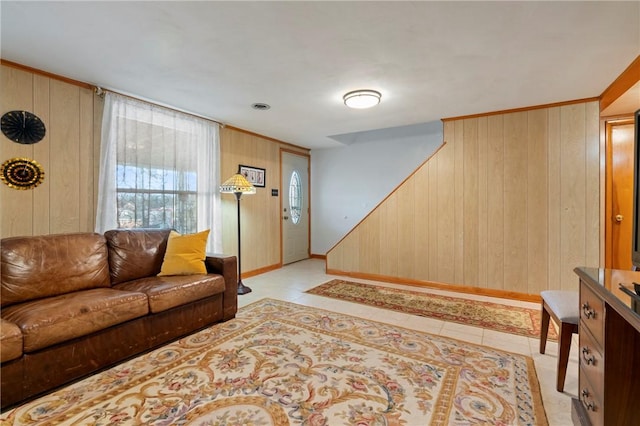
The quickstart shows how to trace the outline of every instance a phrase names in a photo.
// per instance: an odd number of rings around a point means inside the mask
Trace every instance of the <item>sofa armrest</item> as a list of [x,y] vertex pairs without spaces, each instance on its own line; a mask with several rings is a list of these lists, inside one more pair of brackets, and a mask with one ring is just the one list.
[[227,320],[235,317],[237,310],[237,260],[236,256],[230,256],[219,254],[207,254],[205,261],[206,268],[208,273],[213,273],[223,275],[225,282],[225,290],[223,298],[223,320]]

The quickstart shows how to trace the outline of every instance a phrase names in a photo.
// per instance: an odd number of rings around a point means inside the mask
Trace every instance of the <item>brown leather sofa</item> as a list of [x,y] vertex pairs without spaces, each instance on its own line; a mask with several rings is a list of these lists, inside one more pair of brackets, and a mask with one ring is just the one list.
[[155,276],[160,272],[170,230],[113,230],[102,235],[95,233],[82,233],[6,238],[0,242],[0,318],[0,355],[1,407],[5,409],[217,322],[233,318],[237,311],[237,264],[235,256],[208,256],[205,260],[207,275]]

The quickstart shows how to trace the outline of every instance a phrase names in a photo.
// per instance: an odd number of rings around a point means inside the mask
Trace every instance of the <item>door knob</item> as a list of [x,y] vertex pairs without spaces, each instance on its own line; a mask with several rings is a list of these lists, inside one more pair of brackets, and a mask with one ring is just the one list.
[[617,222],[622,222],[624,217],[622,216],[624,215],[619,214],[615,216],[616,223]]

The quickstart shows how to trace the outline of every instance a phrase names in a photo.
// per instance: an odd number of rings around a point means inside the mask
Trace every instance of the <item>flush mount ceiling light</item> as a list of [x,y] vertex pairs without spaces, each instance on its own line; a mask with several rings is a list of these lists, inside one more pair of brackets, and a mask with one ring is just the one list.
[[372,107],[376,105],[380,102],[381,96],[380,92],[372,90],[358,90],[347,93],[343,96],[344,104],[351,108],[360,109],[368,108]]

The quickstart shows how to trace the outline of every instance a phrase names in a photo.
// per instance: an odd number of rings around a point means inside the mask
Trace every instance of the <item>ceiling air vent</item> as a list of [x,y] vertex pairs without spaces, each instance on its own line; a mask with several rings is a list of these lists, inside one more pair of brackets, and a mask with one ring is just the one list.
[[258,110],[267,110],[271,108],[270,105],[269,105],[265,103],[254,103],[253,105],[252,103],[252,108]]

